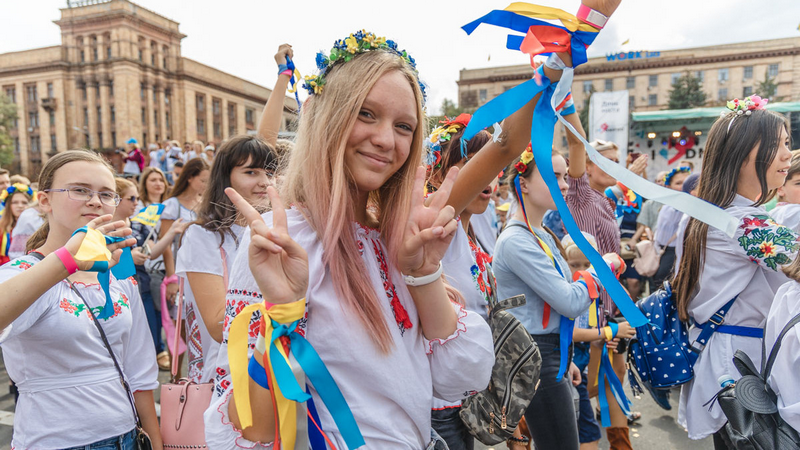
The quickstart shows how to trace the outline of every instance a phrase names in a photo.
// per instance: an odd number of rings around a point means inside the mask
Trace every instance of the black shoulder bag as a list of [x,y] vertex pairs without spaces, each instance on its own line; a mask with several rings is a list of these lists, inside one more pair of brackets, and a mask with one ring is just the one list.
[[[78,296],[89,311],[89,315],[98,331],[119,375],[121,383],[126,392],[133,414],[136,426],[135,447],[138,450],[152,450],[152,444],[150,438],[144,430],[135,407],[133,395],[109,343],[102,327],[84,298],[69,280],[67,280],[73,292]],[[31,252],[29,255],[41,261],[44,258],[42,254],[37,252]]]

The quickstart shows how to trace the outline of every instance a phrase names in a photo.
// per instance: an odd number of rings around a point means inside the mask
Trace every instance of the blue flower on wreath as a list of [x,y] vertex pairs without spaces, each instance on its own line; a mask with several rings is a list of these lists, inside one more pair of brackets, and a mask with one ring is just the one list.
[[316,65],[319,70],[323,70],[328,66],[329,62],[327,58],[322,52],[318,52],[316,56]]

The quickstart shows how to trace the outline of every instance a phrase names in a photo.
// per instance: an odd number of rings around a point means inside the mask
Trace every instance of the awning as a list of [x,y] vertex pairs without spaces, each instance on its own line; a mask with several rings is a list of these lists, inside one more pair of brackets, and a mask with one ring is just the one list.
[[[719,117],[721,112],[725,110],[724,106],[717,107],[697,108],[678,110],[668,110],[641,112],[636,112],[632,113],[632,118],[633,122],[656,122],[678,120],[684,120],[714,118],[715,119]],[[781,113],[792,112],[800,112],[800,102],[780,102],[767,104],[766,109]]]

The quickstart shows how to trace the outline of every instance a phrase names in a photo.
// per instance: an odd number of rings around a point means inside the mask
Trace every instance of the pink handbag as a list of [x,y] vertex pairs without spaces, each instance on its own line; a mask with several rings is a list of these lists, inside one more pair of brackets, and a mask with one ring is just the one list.
[[[203,414],[210,404],[214,387],[214,383],[205,383],[199,384],[184,378],[176,381],[178,355],[173,353],[171,370],[172,378],[171,382],[162,385],[160,401],[161,409],[161,433],[164,449],[203,449],[208,448],[205,440]],[[183,281],[181,277],[178,297],[176,327],[174,335],[174,348],[178,348],[178,342],[180,338],[180,328],[183,324],[181,317],[183,305]]]

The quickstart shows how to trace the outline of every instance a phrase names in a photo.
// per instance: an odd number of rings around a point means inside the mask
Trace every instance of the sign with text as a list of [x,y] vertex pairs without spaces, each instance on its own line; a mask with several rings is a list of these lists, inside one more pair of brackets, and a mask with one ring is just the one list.
[[608,92],[596,92],[592,94],[589,107],[589,140],[601,140],[614,142],[621,149],[620,158],[623,162],[627,154],[629,135],[628,137],[629,99],[627,90]]
[[628,52],[622,52],[610,54],[606,54],[607,61],[620,61],[640,59],[644,59],[655,58],[660,57],[660,52],[640,51],[632,51]]

